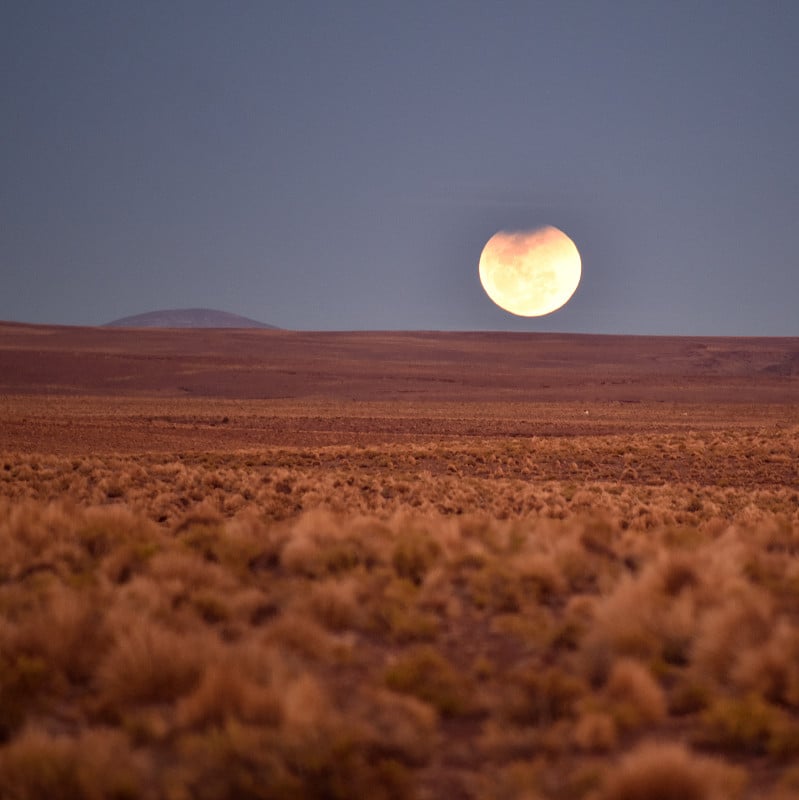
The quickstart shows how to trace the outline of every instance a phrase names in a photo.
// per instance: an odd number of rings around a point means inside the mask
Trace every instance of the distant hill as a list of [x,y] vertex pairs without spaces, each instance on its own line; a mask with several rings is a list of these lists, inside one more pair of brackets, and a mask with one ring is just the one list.
[[243,328],[276,329],[276,327],[256,320],[223,311],[204,308],[174,309],[156,311],[124,317],[105,324],[109,327],[181,328]]

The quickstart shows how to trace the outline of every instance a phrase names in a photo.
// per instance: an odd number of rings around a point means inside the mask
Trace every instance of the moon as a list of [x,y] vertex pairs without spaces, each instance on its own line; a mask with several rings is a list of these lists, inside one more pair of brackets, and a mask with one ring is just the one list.
[[581,258],[576,245],[565,233],[551,225],[527,231],[500,231],[490,238],[484,247],[479,260],[479,279],[486,293],[493,302],[508,312],[520,316],[530,317],[550,314],[565,305],[575,292],[581,277]]

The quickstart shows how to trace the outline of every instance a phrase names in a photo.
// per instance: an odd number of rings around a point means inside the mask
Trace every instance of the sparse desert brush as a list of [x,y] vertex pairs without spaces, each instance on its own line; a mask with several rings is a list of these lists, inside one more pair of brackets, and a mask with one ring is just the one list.
[[150,558],[146,575],[158,585],[163,595],[175,604],[186,600],[198,591],[230,593],[239,585],[232,574],[217,563],[190,549],[181,549],[166,550]]
[[360,713],[366,724],[366,736],[373,746],[391,758],[410,766],[421,766],[427,763],[434,757],[439,741],[439,719],[436,710],[429,704],[409,695],[378,688],[364,692]]
[[601,800],[733,800],[741,795],[746,781],[743,771],[711,758],[694,755],[682,745],[670,743],[644,743],[624,756],[617,765],[609,771],[600,795]]
[[[539,603],[550,604],[558,602],[566,592],[567,586],[559,560],[560,553],[553,547],[552,549],[534,548],[529,546],[520,552],[511,556],[508,560],[511,570],[519,577],[525,598],[532,599]],[[569,531],[565,530],[561,532],[565,540],[569,537]],[[537,541],[537,537],[531,537],[531,544]]]
[[574,717],[577,712],[577,705],[587,692],[587,686],[582,680],[560,669],[554,667],[542,670],[536,665],[531,664],[528,668],[518,669],[509,676],[507,693],[505,699],[505,712],[510,720],[519,725],[547,726],[559,720]]
[[796,666],[799,662],[799,629],[788,619],[783,617],[776,622],[770,637],[765,644],[749,648],[741,654],[731,675],[732,684],[747,692],[754,692],[772,703],[799,710],[799,671]]
[[235,575],[236,580],[242,580],[247,574],[269,566],[269,561],[276,567],[279,552],[285,541],[285,532],[272,528],[265,529],[261,520],[252,511],[227,521],[224,527],[224,536],[220,537],[219,545],[214,552],[220,564]]
[[710,686],[710,682],[700,676],[695,676],[689,672],[674,684],[670,689],[668,697],[668,707],[669,713],[675,716],[680,716],[692,714],[702,711],[707,708],[713,697],[713,691]]
[[343,800],[350,797],[373,797],[379,800],[404,800],[413,796],[413,790],[407,769],[392,759],[373,755],[358,734],[343,727],[318,729],[288,743],[282,734],[230,721],[221,728],[213,728],[185,739],[181,747],[182,762],[190,766],[175,783],[183,794],[201,800],[214,800],[220,798],[279,797],[308,798],[312,800]]
[[312,661],[332,663],[347,658],[349,651],[348,640],[335,637],[315,621],[300,613],[295,612],[280,614],[263,627],[263,642]]
[[425,575],[435,562],[441,552],[441,545],[429,530],[412,529],[403,531],[402,535],[398,537],[392,553],[392,564],[399,577],[404,578],[418,585],[423,581]]
[[702,715],[701,726],[696,735],[696,741],[700,744],[735,754],[761,755],[768,753],[778,756],[795,757],[799,752],[799,740],[796,723],[791,721],[782,710],[768,703],[754,693],[740,697],[719,697]]
[[446,657],[431,647],[427,646],[418,646],[399,655],[388,667],[385,674],[386,685],[392,690],[414,696],[429,704],[444,716],[450,717],[462,715],[468,712],[472,705],[472,701],[468,679],[457,671]]
[[[718,643],[711,630],[718,626],[719,636],[724,636],[722,630],[732,632],[737,626],[732,620],[749,619],[740,635],[757,636],[751,625],[760,630],[754,619],[764,619],[769,599],[741,578],[737,552],[746,534],[735,534],[734,540],[727,543],[683,530],[667,529],[654,538],[659,545],[655,552],[645,555],[644,566],[618,581],[610,595],[598,606],[597,619],[617,648],[640,657],[660,657],[668,663],[681,664],[696,654],[705,667]],[[654,649],[653,633],[660,643]],[[726,656],[721,652],[716,652],[721,662]]]
[[584,668],[593,683],[601,685],[606,679],[615,656],[630,656],[644,660],[680,661],[684,659],[693,636],[695,624],[693,603],[689,595],[676,600],[660,592],[660,582],[657,574],[644,572],[640,577],[623,577],[609,595],[595,603],[594,624],[581,643]]
[[792,800],[799,795],[799,767],[795,766],[791,766],[783,772],[772,792],[768,796],[770,800]]
[[83,683],[91,678],[110,641],[110,633],[98,608],[104,600],[103,596],[89,588],[82,591],[55,584],[42,592],[37,603],[17,619],[13,636],[5,644],[10,651],[36,659],[42,659],[49,671],[73,684]]
[[318,620],[326,627],[335,631],[341,631],[355,626],[362,614],[358,596],[358,583],[351,579],[339,579],[333,578],[315,584],[311,589],[308,599],[312,612]]
[[[590,437],[574,426],[574,408],[448,406],[431,410],[426,421],[411,404],[401,414],[431,431],[427,439],[408,431],[388,443],[361,442],[371,425],[392,425],[396,404],[358,407],[357,424],[334,406],[260,401],[240,409],[210,401],[160,400],[147,410],[148,434],[181,436],[173,451],[54,455],[5,452],[0,459],[0,779],[13,762],[18,783],[0,796],[60,796],[51,783],[26,783],[19,770],[30,752],[79,797],[407,797],[564,798],[736,797],[728,768],[668,743],[678,740],[721,754],[750,774],[751,798],[792,796],[777,777],[799,754],[797,659],[799,503],[795,487],[796,442],[769,423],[796,412],[762,409],[738,431],[716,410],[671,414],[663,408],[596,406],[578,422],[596,428]],[[296,424],[300,414],[317,420],[307,444],[269,445],[268,434]],[[113,753],[125,779],[116,785],[102,773],[100,752]],[[546,436],[518,436],[519,429],[542,427]],[[471,432],[456,437],[438,431],[448,426]],[[227,441],[243,430],[240,451]],[[237,426],[217,427],[224,412]]]
[[22,727],[27,717],[46,705],[45,697],[50,694],[57,680],[46,660],[42,657],[10,652],[4,646],[0,652],[0,742],[6,741]]
[[[50,555],[54,556],[75,545],[71,532],[73,525],[71,510],[63,506],[49,505],[44,507],[33,503],[23,503],[4,509],[0,519],[0,565],[5,577],[18,577],[37,560],[41,563],[47,563]],[[62,564],[55,557],[52,561],[52,569],[62,568]]]
[[554,556],[555,562],[554,566],[560,581],[565,584],[569,594],[577,594],[597,591],[610,577],[609,573],[616,570],[615,565],[599,563],[595,555],[586,551],[580,542],[576,533],[571,536],[565,537]]
[[97,676],[102,706],[110,711],[131,705],[174,702],[197,684],[204,664],[213,648],[213,643],[204,638],[181,636],[153,622],[131,622],[128,627],[116,633],[115,640],[98,669]]
[[499,718],[491,716],[481,724],[480,734],[477,743],[481,757],[489,764],[505,764],[520,760],[530,760],[541,754],[541,732],[538,727],[509,725],[506,718]]
[[274,687],[259,684],[240,669],[239,665],[229,661],[221,660],[206,667],[197,685],[191,693],[182,697],[176,707],[176,721],[180,727],[196,727],[221,726],[230,719],[253,723],[277,725],[282,718],[282,707],[280,698]]
[[545,796],[542,791],[543,771],[542,764],[525,760],[514,761],[503,767],[495,774],[483,778],[478,795],[479,800],[539,800]]
[[293,527],[291,536],[283,548],[280,556],[281,564],[289,571],[311,577],[318,577],[324,574],[344,573],[361,565],[368,565],[380,559],[379,539],[381,534],[376,530],[374,542],[368,537],[352,532],[332,515],[321,510],[307,514]]
[[610,703],[609,711],[621,731],[635,729],[660,721],[666,715],[666,702],[663,690],[650,671],[639,662],[631,659],[620,659],[613,664],[605,689],[606,695]]
[[660,576],[663,591],[670,596],[676,597],[687,588],[693,587],[699,584],[701,579],[697,569],[696,560],[685,553],[677,552],[666,555],[659,567]]
[[601,712],[588,712],[580,716],[574,727],[572,736],[575,746],[583,751],[591,753],[605,753],[613,751],[617,746],[619,737],[617,724],[611,715]]
[[103,800],[110,797],[121,798],[142,796],[149,776],[149,765],[147,757],[140,753],[134,754],[123,734],[115,730],[104,728],[88,729],[75,738],[66,735],[54,736],[41,729],[30,728],[0,751],[0,796],[25,800]]
[[727,681],[743,655],[752,648],[759,647],[767,640],[773,625],[773,605],[770,597],[761,590],[734,582],[720,600],[701,615],[694,643],[691,659],[696,668],[722,682]]
[[525,599],[525,593],[520,576],[511,569],[504,559],[495,557],[484,567],[474,572],[469,581],[469,600],[480,609],[488,609],[496,613],[515,613],[520,611]]
[[365,631],[382,635],[395,642],[426,641],[434,640],[439,630],[439,617],[424,608],[422,602],[425,595],[419,588],[409,581],[402,579],[378,576],[367,584],[371,589],[366,593],[370,596],[364,602],[365,617],[361,621]]

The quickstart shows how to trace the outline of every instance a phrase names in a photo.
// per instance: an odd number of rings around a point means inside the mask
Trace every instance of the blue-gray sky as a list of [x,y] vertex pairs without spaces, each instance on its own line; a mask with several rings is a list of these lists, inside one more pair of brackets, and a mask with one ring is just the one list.
[[[124,315],[171,307],[213,307],[298,329],[487,329],[703,335],[799,335],[799,265],[796,246],[799,215],[799,2],[641,0],[534,2],[374,2],[111,0],[10,0],[0,14],[0,320],[96,325]],[[583,256],[583,279],[571,302],[551,316],[524,320],[501,311],[483,293],[476,274],[481,247],[494,231],[554,224],[572,236]]]

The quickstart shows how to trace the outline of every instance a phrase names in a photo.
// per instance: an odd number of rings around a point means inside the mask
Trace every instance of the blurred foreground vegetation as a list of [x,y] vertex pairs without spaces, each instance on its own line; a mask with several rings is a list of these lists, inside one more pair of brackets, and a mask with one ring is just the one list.
[[63,455],[4,453],[0,463],[0,798],[478,798],[482,800],[798,797],[799,788],[799,594],[799,508],[796,431],[745,427],[614,436],[395,442],[389,445],[276,448],[225,453]]

